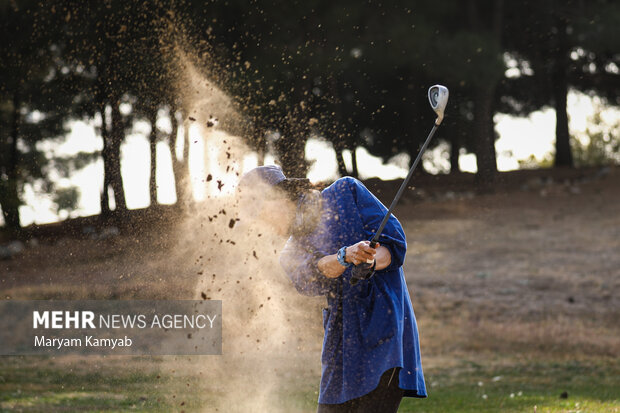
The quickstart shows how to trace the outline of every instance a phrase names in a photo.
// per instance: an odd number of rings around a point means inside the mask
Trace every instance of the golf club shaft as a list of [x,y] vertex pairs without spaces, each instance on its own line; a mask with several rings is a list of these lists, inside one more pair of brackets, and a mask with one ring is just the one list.
[[370,242],[370,246],[374,248],[375,247],[386,224],[394,208],[398,202],[400,198],[412,176],[419,162],[429,143],[436,131],[439,125],[435,123],[426,140],[422,146],[415,160],[406,177],[400,187],[390,206],[379,227],[377,231]]

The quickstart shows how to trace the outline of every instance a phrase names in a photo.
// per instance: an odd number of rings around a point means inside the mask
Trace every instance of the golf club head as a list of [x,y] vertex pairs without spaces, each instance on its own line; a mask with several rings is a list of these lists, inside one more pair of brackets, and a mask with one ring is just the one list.
[[443,119],[444,115],[444,111],[448,101],[449,93],[448,89],[442,85],[435,85],[430,87],[428,91],[428,96],[430,104],[432,108],[435,112],[437,114],[437,118],[435,122],[436,125],[440,125]]

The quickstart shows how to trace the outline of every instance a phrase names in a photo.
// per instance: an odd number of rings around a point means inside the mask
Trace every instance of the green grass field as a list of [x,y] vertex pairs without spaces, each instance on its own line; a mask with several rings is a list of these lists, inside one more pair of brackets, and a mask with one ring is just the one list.
[[[176,372],[166,374],[166,361],[159,358],[117,358],[108,362],[101,358],[94,365],[76,361],[60,361],[39,357],[6,358],[0,360],[0,411],[47,412],[81,411],[86,412],[109,411],[165,412],[170,411],[238,411],[236,407],[220,400],[224,395],[208,391],[209,386],[199,375]],[[427,399],[404,399],[399,411],[408,412],[620,412],[620,363],[616,360],[574,362],[523,362],[518,364],[490,367],[471,361],[463,361],[451,368],[431,369],[426,373],[429,395]],[[273,391],[269,398],[274,411],[291,412],[313,412],[316,408],[316,383],[308,382]],[[257,396],[247,393],[247,401]]]

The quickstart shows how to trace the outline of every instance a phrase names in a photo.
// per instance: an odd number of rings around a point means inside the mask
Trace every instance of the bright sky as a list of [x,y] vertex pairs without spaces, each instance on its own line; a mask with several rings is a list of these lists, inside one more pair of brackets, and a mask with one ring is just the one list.
[[[498,170],[503,171],[518,169],[520,160],[526,160],[532,155],[541,160],[554,151],[555,131],[555,112],[551,109],[535,112],[525,118],[517,118],[501,114],[495,115],[496,129],[500,136],[496,143]],[[205,168],[204,151],[205,141],[198,130],[192,127],[190,131],[190,172],[195,198],[204,199],[209,191],[214,195],[231,193],[237,179],[234,171],[227,173],[218,164],[219,149],[223,148],[222,140],[228,137],[222,132],[214,132],[210,135]],[[148,135],[151,127],[145,122],[137,122],[121,147],[121,167],[127,204],[130,209],[145,207],[149,205],[148,183],[150,166]],[[73,175],[70,179],[59,179],[59,186],[77,186],[80,192],[79,209],[70,213],[71,217],[97,214],[100,210],[99,205],[100,192],[103,185],[103,162],[99,160]],[[43,148],[58,155],[71,155],[81,151],[90,152],[102,149],[101,139],[96,136],[93,124],[78,121],[72,123],[70,133],[62,144],[46,143]],[[337,166],[335,153],[330,143],[319,138],[312,138],[306,144],[306,160],[313,162],[308,175],[313,182],[337,178]],[[386,164],[370,154],[363,148],[357,148],[357,158],[361,179],[373,177],[384,179],[402,178],[406,175],[409,156],[404,154],[399,155]],[[54,222],[58,219],[50,196],[41,193],[31,186],[26,185],[24,197],[26,204],[20,208],[22,224]],[[165,204],[176,203],[170,150],[166,142],[160,142],[157,146],[157,170],[158,202]],[[591,98],[581,94],[570,93],[568,101],[571,134],[575,134],[586,129],[588,119],[592,117],[596,109]],[[426,153],[423,159],[426,170],[436,173],[449,170],[449,162],[446,156],[447,145],[441,146]],[[475,154],[461,154],[459,163],[462,170],[476,172]],[[242,159],[236,170],[247,170],[257,165],[257,154],[251,154]],[[204,181],[208,172],[225,183],[220,193],[213,180],[208,187]],[[156,126],[165,133],[170,131],[170,120],[162,116]],[[347,167],[351,168],[351,152],[345,151],[344,156]],[[267,154],[265,164],[274,163],[273,154]],[[607,110],[612,112],[614,120],[620,119],[619,110]],[[427,129],[418,133],[427,135]],[[59,217],[66,218],[68,214],[64,213]]]

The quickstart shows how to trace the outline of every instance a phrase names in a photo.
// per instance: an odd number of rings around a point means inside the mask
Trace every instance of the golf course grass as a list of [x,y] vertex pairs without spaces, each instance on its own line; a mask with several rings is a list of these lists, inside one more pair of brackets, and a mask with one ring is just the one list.
[[[168,374],[158,371],[164,369],[167,362],[164,358],[139,358],[117,359],[108,364],[103,359],[96,368],[77,361],[67,362],[66,368],[61,368],[65,362],[41,357],[3,358],[0,362],[0,411],[46,412],[79,411],[87,412],[108,411],[164,412],[171,411],[227,411],[219,399],[224,395],[208,391],[208,384],[198,375],[186,375],[176,372]],[[620,362],[611,360],[590,361],[530,362],[524,364],[489,367],[470,361],[463,361],[455,367],[427,371],[429,397],[425,399],[405,398],[399,412],[620,412],[620,390],[618,386]],[[282,387],[271,396],[277,401],[273,411],[292,412],[312,412],[316,403],[316,383],[311,382],[290,388]],[[248,400],[256,396],[247,393]],[[122,365],[130,367],[123,370]]]

